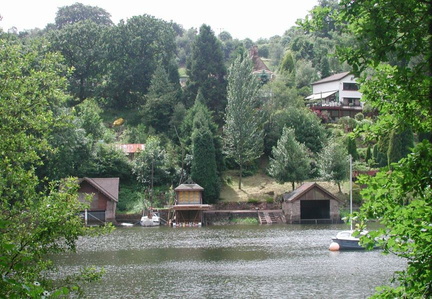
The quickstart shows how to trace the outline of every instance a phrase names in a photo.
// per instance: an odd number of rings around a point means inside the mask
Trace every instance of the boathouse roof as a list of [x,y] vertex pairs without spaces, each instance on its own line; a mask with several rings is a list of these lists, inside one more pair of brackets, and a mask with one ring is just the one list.
[[303,197],[306,193],[315,188],[319,189],[319,190],[325,194],[331,199],[333,199],[339,201],[339,199],[334,195],[330,192],[315,182],[306,182],[296,189],[290,192],[283,194],[283,201],[288,202],[292,202],[297,200]]

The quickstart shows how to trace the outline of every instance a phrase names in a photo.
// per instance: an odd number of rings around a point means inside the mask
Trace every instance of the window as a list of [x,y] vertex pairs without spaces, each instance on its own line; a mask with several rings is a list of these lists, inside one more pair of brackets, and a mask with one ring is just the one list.
[[357,91],[358,89],[358,85],[355,83],[343,83],[343,90]]
[[360,106],[360,99],[358,98],[343,98],[343,104],[347,106]]

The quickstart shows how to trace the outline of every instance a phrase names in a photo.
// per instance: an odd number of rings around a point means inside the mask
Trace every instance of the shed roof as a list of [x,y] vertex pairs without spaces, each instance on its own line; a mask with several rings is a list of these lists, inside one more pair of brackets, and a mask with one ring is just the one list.
[[78,180],[80,184],[85,181],[87,182],[99,191],[105,195],[111,200],[118,202],[119,186],[119,178],[91,178],[85,177]]
[[312,85],[313,85],[330,82],[334,81],[338,81],[344,78],[350,74],[350,72],[345,72],[341,73],[335,74],[317,81],[312,83]]
[[292,202],[297,200],[301,198],[306,193],[314,188],[318,188],[321,191],[326,194],[331,198],[338,201],[340,200],[330,192],[315,182],[306,182],[296,189],[291,192],[283,194],[283,200],[286,202]]

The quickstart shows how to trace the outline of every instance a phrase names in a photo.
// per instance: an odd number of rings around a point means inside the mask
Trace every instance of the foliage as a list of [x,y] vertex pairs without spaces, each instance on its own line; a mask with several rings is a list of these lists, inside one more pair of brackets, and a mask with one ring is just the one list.
[[209,204],[214,203],[218,200],[220,191],[220,181],[217,174],[216,158],[215,147],[213,141],[213,136],[209,126],[209,120],[206,118],[205,111],[200,110],[195,114],[194,123],[194,129],[192,135],[192,149],[193,157],[191,171],[191,177],[194,182],[204,188],[203,195],[203,201]]
[[346,140],[347,144],[347,150],[348,154],[352,156],[353,161],[357,161],[359,158],[359,156],[357,150],[357,146],[355,137],[349,135]]
[[126,22],[122,21],[116,26],[111,28],[109,32],[109,39],[107,45],[107,53],[108,69],[107,73],[108,79],[104,90],[109,100],[110,106],[115,108],[126,107],[130,108],[145,104],[145,100],[144,96],[147,92],[154,72],[159,65],[163,66],[169,75],[170,82],[178,82],[178,77],[177,66],[173,72],[174,51],[175,52],[174,32],[172,26],[168,23],[148,15],[130,17]]
[[368,246],[372,246],[374,239],[379,237],[379,241],[386,253],[392,253],[408,259],[407,269],[397,273],[397,278],[400,282],[400,286],[396,289],[384,288],[375,297],[380,298],[392,298],[396,297],[407,298],[428,298],[432,296],[432,263],[430,246],[432,241],[432,228],[430,220],[432,218],[431,191],[432,177],[429,172],[432,164],[432,146],[428,141],[424,141],[415,148],[413,152],[396,164],[392,165],[392,172],[384,169],[372,178],[362,178],[360,183],[368,183],[368,188],[363,190],[362,194],[365,202],[361,209],[361,216],[364,221],[371,219],[378,219],[385,227],[370,233],[365,241]]
[[153,127],[157,133],[168,132],[170,128],[170,124],[169,120],[173,114],[174,110],[174,106],[178,101],[179,89],[176,88],[180,86],[170,82],[168,74],[163,66],[159,65],[154,72],[148,92],[146,95],[146,100],[142,110],[144,124],[149,127]]
[[268,172],[271,176],[275,178],[278,183],[292,182],[292,188],[294,191],[295,184],[303,181],[307,179],[310,171],[309,160],[306,146],[295,139],[295,133],[293,128],[284,127],[282,135],[275,146],[272,151],[272,156],[269,163]]
[[160,185],[167,183],[168,175],[167,158],[166,150],[162,148],[160,138],[153,136],[149,136],[146,141],[144,150],[140,151],[135,157],[132,171],[136,177],[137,181],[141,183],[149,195],[150,204],[152,204],[154,185]]
[[339,143],[332,139],[323,149],[319,154],[318,162],[319,164],[320,173],[323,179],[326,180],[335,182],[338,186],[339,192],[341,192],[341,188],[340,183],[348,179],[349,167],[348,154],[344,147]]
[[105,37],[108,27],[104,25],[100,25],[89,20],[78,21],[61,27],[61,29],[49,31],[48,40],[50,41],[52,50],[60,52],[65,59],[66,65],[71,68],[73,72],[69,79],[69,89],[71,94],[81,102],[86,98],[95,97],[101,92],[102,78],[106,71],[105,50]]
[[198,34],[192,46],[192,55],[187,63],[187,73],[189,77],[186,90],[186,95],[187,99],[186,106],[190,107],[197,95],[199,90],[201,90],[206,105],[214,114],[217,121],[222,120],[222,115],[224,112],[226,104],[226,69],[220,43],[215,36],[209,25],[202,25]]
[[225,145],[225,152],[227,157],[231,158],[238,164],[240,169],[239,182],[239,189],[241,189],[241,182],[243,167],[261,156],[263,147],[263,139],[262,118],[258,108],[257,96],[259,89],[259,82],[257,78],[252,72],[252,61],[245,52],[244,55],[237,58],[230,68],[228,79],[228,103],[226,108],[225,123],[223,128]]
[[305,145],[312,153],[316,153],[320,152],[324,145],[326,141],[326,135],[325,128],[321,124],[320,120],[314,113],[309,110],[304,108],[300,109],[300,108],[291,107],[286,110],[286,120],[285,124],[286,126],[294,129],[296,140]]
[[[60,127],[63,120],[55,115],[50,109],[54,106],[58,106],[65,98],[65,80],[61,75],[63,71],[58,54],[46,53],[39,53],[30,47],[25,48],[0,38],[0,86],[1,91],[0,110],[2,117],[0,124],[0,135],[2,139],[0,146],[0,256],[0,270],[2,278],[0,282],[0,296],[8,298],[41,298],[45,291],[57,295],[66,295],[80,289],[76,276],[70,275],[69,282],[63,281],[58,287],[46,273],[54,268],[49,256],[56,253],[75,250],[75,243],[79,236],[85,235],[86,231],[78,214],[84,207],[78,200],[76,182],[72,180],[64,181],[60,184],[52,182],[45,189],[36,175],[35,171],[42,163],[41,155],[50,150],[48,139],[54,127]],[[82,271],[83,280],[98,278],[98,273]]]
[[[409,128],[416,132],[430,132],[432,128],[432,79],[431,75],[432,55],[430,50],[432,14],[432,5],[429,1],[403,0],[372,1],[366,0],[354,1],[342,0],[340,18],[344,25],[344,29],[355,37],[356,42],[339,51],[340,56],[348,61],[356,75],[362,74],[361,91],[365,100],[379,112],[378,121],[369,131],[384,145],[389,144],[386,140],[393,129],[403,130]],[[386,228],[370,234],[371,238],[383,236],[382,242],[386,252],[393,252],[409,260],[406,270],[399,272],[398,278],[400,285],[394,289],[387,287],[382,289],[376,296],[387,298],[427,298],[432,296],[431,278],[432,258],[430,221],[431,217],[431,147],[430,141],[423,141],[414,148],[412,153],[398,163],[391,165],[392,171],[383,170],[375,176],[361,181],[369,187],[362,192],[366,201],[361,213],[362,219],[379,218]],[[373,70],[365,72],[369,67]]]
[[56,27],[60,29],[68,25],[74,24],[83,21],[87,21],[87,20],[99,25],[110,26],[113,24],[111,20],[111,15],[106,11],[102,8],[84,5],[80,3],[76,3],[69,6],[64,6],[59,8],[56,15],[55,22]]
[[390,135],[389,145],[387,155],[388,161],[388,165],[397,162],[411,152],[411,150],[414,146],[414,139],[412,131],[409,129],[405,129],[404,131],[399,133],[394,130],[393,129]]

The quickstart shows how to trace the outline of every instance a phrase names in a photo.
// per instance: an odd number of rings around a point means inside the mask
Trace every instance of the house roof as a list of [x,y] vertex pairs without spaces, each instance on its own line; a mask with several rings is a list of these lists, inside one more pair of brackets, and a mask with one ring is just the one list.
[[105,195],[111,200],[118,202],[119,186],[119,178],[89,178],[85,177],[78,180],[80,184],[85,181],[87,182],[99,191]]
[[197,184],[182,184],[180,185],[173,190],[175,191],[200,191],[204,190],[204,188]]
[[338,92],[337,89],[336,91],[332,91],[316,93],[311,95],[305,98],[308,100],[313,100],[324,99]]
[[339,201],[338,198],[321,186],[315,182],[306,182],[296,189],[291,192],[283,194],[283,200],[286,202],[292,202],[297,200],[301,198],[306,193],[314,188],[318,188],[321,191],[326,194],[331,198],[335,200]]
[[258,52],[258,48],[259,47],[255,46],[251,48],[250,52],[250,56],[253,62],[253,73],[260,73],[263,71],[265,71],[267,73],[272,73],[270,70],[260,57],[259,58]]
[[313,85],[330,82],[337,81],[338,81],[344,78],[350,74],[350,72],[345,72],[341,73],[335,74],[317,81],[312,83],[312,85]]
[[145,149],[145,144],[115,144],[114,146],[119,149],[123,151],[126,154],[136,153],[137,152]]

